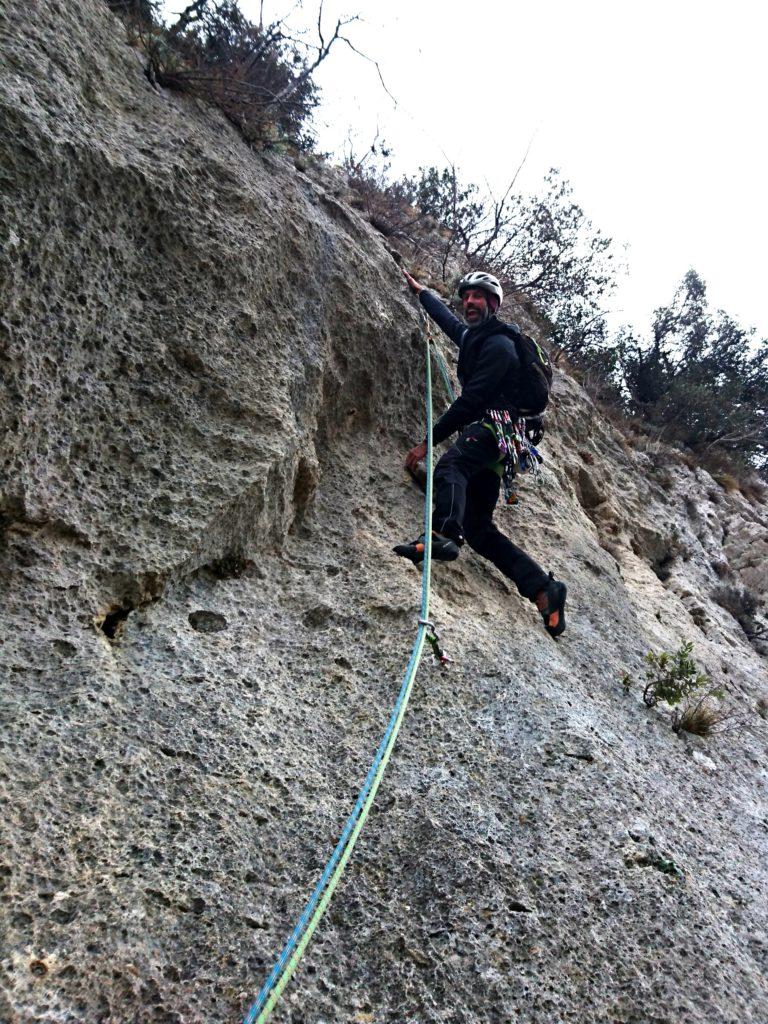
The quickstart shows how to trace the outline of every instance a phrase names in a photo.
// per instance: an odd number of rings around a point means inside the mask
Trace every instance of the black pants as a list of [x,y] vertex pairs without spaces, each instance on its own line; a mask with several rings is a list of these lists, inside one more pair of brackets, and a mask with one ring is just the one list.
[[480,423],[474,423],[465,428],[457,440],[439,460],[434,472],[435,504],[433,515],[433,529],[459,543],[465,541],[481,555],[489,560],[514,583],[521,594],[531,601],[547,585],[548,576],[533,560],[497,529],[492,520],[500,489],[501,479],[494,467],[500,461],[496,438],[490,429]]

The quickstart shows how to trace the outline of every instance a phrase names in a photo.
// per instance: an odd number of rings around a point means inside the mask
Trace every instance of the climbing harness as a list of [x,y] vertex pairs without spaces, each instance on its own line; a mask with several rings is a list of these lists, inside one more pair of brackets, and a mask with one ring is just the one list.
[[372,806],[399,733],[421,658],[425,642],[429,643],[435,657],[444,668],[451,661],[442,650],[434,625],[429,619],[432,543],[432,388],[429,335],[425,335],[427,444],[424,525],[425,546],[422,571],[421,606],[417,632],[412,651],[390,719],[354,807],[348,818],[338,842],[315,888],[257,997],[245,1016],[243,1024],[264,1024],[267,1020],[294,972],[336,889]]

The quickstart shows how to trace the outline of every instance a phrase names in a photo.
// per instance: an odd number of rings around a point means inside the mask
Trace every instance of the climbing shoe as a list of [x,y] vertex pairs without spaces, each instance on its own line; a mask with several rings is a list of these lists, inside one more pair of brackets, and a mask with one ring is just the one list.
[[[432,559],[442,561],[453,561],[459,556],[459,545],[450,539],[434,532],[432,538]],[[423,560],[425,548],[425,537],[423,533],[419,538],[409,543],[395,546],[393,550],[398,555],[409,559],[418,566]]]
[[535,603],[543,619],[546,631],[555,639],[565,631],[566,624],[564,611],[567,591],[567,587],[564,583],[555,580],[553,574],[550,572],[546,587],[536,596]]

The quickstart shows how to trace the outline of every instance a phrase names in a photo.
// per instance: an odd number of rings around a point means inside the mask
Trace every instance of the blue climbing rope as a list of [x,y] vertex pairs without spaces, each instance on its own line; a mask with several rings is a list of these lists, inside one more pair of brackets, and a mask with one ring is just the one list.
[[[424,517],[425,550],[422,571],[420,617],[413,648],[391,716],[359,795],[342,831],[340,838],[295,926],[262,987],[244,1019],[244,1024],[264,1024],[294,972],[336,888],[372,805],[398,735],[426,640],[435,635],[429,616],[431,568],[432,514],[432,384],[430,354],[430,334],[425,330],[427,449],[427,472]],[[445,367],[442,363],[444,378],[450,388]]]

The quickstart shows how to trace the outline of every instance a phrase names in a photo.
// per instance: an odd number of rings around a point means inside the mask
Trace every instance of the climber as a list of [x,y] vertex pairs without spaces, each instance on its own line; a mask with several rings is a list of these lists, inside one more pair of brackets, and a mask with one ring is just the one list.
[[[547,573],[497,529],[491,518],[499,496],[501,456],[487,410],[508,410],[515,419],[520,414],[517,384],[520,379],[520,361],[513,338],[499,331],[500,321],[496,315],[503,298],[502,287],[493,275],[476,271],[465,276],[458,285],[465,323],[455,316],[441,299],[403,270],[406,281],[430,317],[459,348],[458,375],[463,391],[433,427],[433,445],[441,442],[458,430],[459,437],[438,461],[434,473],[435,500],[433,518],[432,555],[436,560],[455,561],[465,540],[475,551],[492,562],[541,613],[547,633],[556,638],[565,630],[566,585]],[[415,541],[394,547],[396,553],[418,564],[423,559],[424,534]],[[427,454],[426,439],[408,452],[405,465],[412,473]]]

